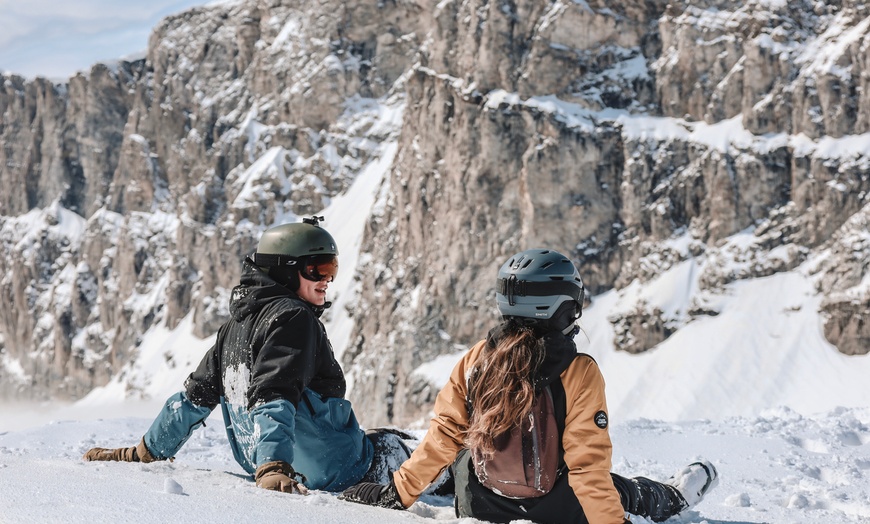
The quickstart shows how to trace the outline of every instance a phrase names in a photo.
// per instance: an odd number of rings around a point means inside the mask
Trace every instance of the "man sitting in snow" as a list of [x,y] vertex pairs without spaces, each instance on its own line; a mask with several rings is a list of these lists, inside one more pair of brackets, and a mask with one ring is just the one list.
[[234,456],[243,469],[255,476],[257,486],[270,490],[306,494],[307,488],[340,491],[362,480],[384,483],[410,454],[400,437],[388,430],[374,430],[367,435],[359,426],[349,401],[345,399],[346,382],[319,317],[328,306],[326,291],[338,271],[338,251],[333,237],[318,224],[319,217],[271,228],[263,233],[253,258],[245,258],[240,284],[233,290],[230,305],[231,318],[218,330],[216,342],[184,384],[184,390],[172,395],[137,446],[115,449],[93,448],[84,455],[86,461],[150,462],[172,458],[219,403]]

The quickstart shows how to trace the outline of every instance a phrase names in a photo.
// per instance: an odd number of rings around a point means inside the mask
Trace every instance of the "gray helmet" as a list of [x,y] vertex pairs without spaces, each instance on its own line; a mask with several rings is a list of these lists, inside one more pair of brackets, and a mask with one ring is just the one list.
[[499,311],[507,319],[515,319],[525,323],[549,324],[553,327],[562,330],[570,327],[581,314],[584,297],[584,287],[577,268],[567,257],[553,250],[541,249],[530,249],[513,255],[499,269],[496,288],[496,298]]
[[291,265],[295,265],[301,257],[313,255],[339,255],[335,240],[326,230],[320,227],[318,223],[323,217],[304,218],[302,223],[293,223],[276,226],[265,231],[260,238],[254,258],[255,264],[264,268]]

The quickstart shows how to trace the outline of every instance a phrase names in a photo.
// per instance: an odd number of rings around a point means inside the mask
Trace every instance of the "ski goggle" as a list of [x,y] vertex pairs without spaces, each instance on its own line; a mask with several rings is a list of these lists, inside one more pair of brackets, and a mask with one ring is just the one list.
[[301,257],[299,270],[302,277],[310,281],[319,282],[325,280],[332,283],[338,271],[338,261],[336,255],[312,255],[312,256]]

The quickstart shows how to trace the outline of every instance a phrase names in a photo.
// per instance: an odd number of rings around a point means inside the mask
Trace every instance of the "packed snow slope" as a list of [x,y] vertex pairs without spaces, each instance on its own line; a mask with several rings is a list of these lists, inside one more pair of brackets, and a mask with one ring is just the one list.
[[[356,505],[338,500],[334,493],[316,492],[304,497],[260,490],[233,460],[219,417],[213,415],[171,462],[144,464],[82,462],[81,455],[92,446],[134,445],[150,425],[150,416],[92,420],[68,420],[61,411],[55,420],[39,427],[0,433],[0,522],[7,524],[34,523],[83,523],[226,522],[389,523],[412,522],[478,522],[472,519],[456,519],[450,497],[426,497],[405,512]],[[670,423],[641,419],[613,426],[614,472],[663,480],[692,458],[702,455],[715,462],[721,475],[720,484],[695,508],[668,521],[675,524],[722,524],[763,523],[841,524],[870,522],[870,409],[841,409],[807,418],[783,407],[752,417],[734,417],[721,422],[701,421]],[[648,524],[647,519],[632,517],[634,523]]]
[[829,410],[839,406],[870,407],[870,357],[844,355],[824,339],[821,332],[822,321],[818,312],[822,298],[815,290],[803,267],[767,277],[737,281],[727,286],[721,294],[705,294],[706,306],[714,309],[717,314],[693,319],[651,351],[636,355],[611,350],[613,331],[605,316],[618,310],[625,301],[641,300],[656,305],[672,318],[682,317],[689,306],[685,298],[698,295],[696,279],[704,263],[691,259],[678,265],[643,287],[636,285],[598,297],[583,319],[589,338],[579,335],[576,340],[581,349],[593,355],[601,366],[608,384],[608,401],[613,412],[624,419],[643,417],[672,420],[754,415],[769,407],[787,405],[804,415]]

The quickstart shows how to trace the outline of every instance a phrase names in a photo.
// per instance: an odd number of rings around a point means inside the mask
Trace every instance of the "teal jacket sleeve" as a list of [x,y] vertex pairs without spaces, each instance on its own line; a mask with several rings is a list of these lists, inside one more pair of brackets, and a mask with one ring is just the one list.
[[254,466],[258,467],[266,463],[274,461],[283,461],[292,465],[294,458],[294,448],[296,440],[295,431],[295,423],[296,409],[290,401],[283,399],[278,399],[258,405],[251,410],[254,427],[255,443]]
[[213,408],[206,406],[199,406],[191,402],[184,392],[179,392],[168,398],[162,409],[144,436],[145,445],[154,457],[158,459],[167,459],[173,457],[189,438],[194,430],[199,427],[210,414]]

